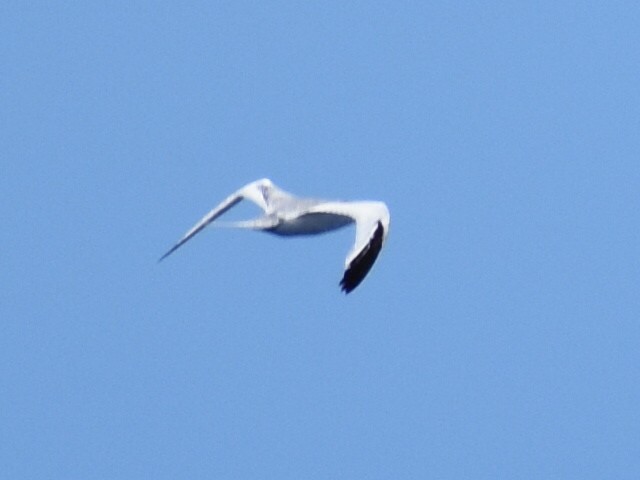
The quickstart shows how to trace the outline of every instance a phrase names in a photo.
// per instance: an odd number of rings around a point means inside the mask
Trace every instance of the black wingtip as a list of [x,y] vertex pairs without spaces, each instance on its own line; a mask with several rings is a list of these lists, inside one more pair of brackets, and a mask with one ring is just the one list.
[[343,291],[345,295],[347,295],[355,289],[355,286],[349,287],[348,287],[344,281],[341,281],[340,284],[342,293]]
[[347,278],[347,277],[346,273],[345,275],[342,279],[339,284],[341,288],[341,291],[346,295],[352,292],[359,284],[362,280],[361,280],[357,282],[351,281],[351,279]]
[[379,222],[369,242],[350,264],[345,273],[340,283],[343,293],[348,294],[352,291],[362,282],[369,272],[376,260],[381,250],[384,236],[384,229],[382,223]]
[[157,262],[158,263],[162,262],[164,259],[170,255],[178,248],[179,244],[174,246],[170,249],[170,250],[160,257]]

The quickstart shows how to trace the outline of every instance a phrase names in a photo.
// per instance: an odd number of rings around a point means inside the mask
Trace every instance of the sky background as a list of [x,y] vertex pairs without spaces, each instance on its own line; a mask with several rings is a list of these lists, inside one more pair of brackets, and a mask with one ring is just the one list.
[[[0,461],[5,479],[386,479],[409,478],[460,479],[640,479],[640,6],[632,1],[450,2],[7,2],[0,5],[0,184],[0,326]],[[159,265],[156,259],[206,212],[241,185],[265,176],[289,192],[324,198],[384,200],[391,210],[391,230],[383,252],[367,279],[348,297],[338,290],[344,259],[354,239],[353,228],[320,237],[285,239],[249,232],[209,229]],[[229,218],[250,218],[257,209],[244,205]]]

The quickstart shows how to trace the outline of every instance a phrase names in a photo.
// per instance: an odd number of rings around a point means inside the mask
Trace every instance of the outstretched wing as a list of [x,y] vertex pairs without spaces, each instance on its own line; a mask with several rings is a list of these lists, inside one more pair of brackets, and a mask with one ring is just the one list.
[[349,293],[359,285],[370,271],[381,250],[388,232],[390,216],[386,205],[381,202],[326,202],[310,209],[313,212],[325,212],[348,216],[356,222],[356,237],[354,245],[347,257],[345,263],[345,272],[340,284],[344,293]]
[[161,261],[172,253],[216,219],[238,203],[244,199],[251,201],[257,205],[266,212],[268,208],[267,203],[269,191],[274,186],[269,180],[265,179],[248,184],[228,197],[208,213],[195,225],[167,252],[158,260]]

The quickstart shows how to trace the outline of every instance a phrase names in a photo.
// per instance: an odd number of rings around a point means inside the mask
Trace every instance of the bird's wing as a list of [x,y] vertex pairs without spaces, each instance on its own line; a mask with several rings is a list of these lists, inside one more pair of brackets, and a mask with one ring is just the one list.
[[229,196],[223,201],[208,213],[197,223],[170,249],[158,260],[161,261],[168,256],[206,227],[217,218],[226,212],[238,203],[244,199],[251,201],[257,205],[266,212],[268,208],[267,202],[269,197],[269,192],[273,184],[265,178],[249,184],[243,187]]
[[351,217],[356,223],[356,238],[352,249],[346,258],[344,275],[340,283],[343,291],[348,294],[359,285],[371,269],[381,250],[389,228],[390,215],[386,205],[381,202],[327,202],[311,208],[310,212],[323,213],[332,213]]

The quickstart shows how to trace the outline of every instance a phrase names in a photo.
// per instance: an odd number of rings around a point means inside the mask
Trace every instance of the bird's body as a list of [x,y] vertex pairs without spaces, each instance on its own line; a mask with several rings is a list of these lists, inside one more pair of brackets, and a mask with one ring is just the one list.
[[323,233],[338,229],[353,223],[353,220],[349,217],[339,215],[320,213],[304,213],[299,215],[278,217],[278,223],[272,228],[266,229],[267,232],[282,236],[305,235],[311,235]]
[[258,230],[282,236],[309,235],[324,233],[341,228],[352,223],[356,223],[356,239],[354,247],[346,259],[345,274],[341,282],[342,289],[348,293],[358,286],[370,270],[380,251],[388,232],[390,217],[386,205],[381,202],[351,202],[329,201],[297,197],[278,188],[269,179],[261,179],[247,185],[231,195],[206,215],[175,244],[160,260],[165,258],[208,225],[243,199],[250,200],[261,208],[264,212],[263,216],[253,220],[234,222],[225,225],[231,227]]

